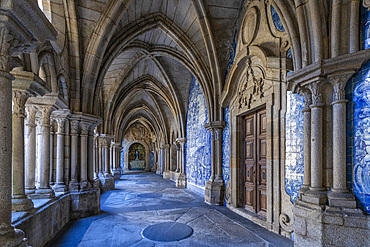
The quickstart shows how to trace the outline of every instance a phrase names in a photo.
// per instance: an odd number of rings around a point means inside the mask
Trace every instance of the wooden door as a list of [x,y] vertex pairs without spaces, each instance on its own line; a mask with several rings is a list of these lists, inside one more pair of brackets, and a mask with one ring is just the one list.
[[266,181],[267,177],[266,170],[266,110],[261,110],[248,115],[244,119],[244,133],[245,137],[244,142],[244,194],[245,208],[251,211],[265,216],[267,203],[266,198]]

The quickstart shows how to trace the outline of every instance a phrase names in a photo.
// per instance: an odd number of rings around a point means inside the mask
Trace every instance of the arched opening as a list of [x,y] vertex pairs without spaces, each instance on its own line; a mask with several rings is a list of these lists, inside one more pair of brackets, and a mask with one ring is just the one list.
[[146,156],[145,151],[146,151],[144,146],[143,145],[139,143],[136,143],[130,146],[128,155],[129,157],[129,170],[145,170],[145,162]]

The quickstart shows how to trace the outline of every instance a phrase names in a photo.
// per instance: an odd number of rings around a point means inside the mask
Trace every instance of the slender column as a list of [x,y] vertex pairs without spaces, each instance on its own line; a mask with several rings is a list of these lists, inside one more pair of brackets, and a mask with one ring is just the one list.
[[67,118],[65,125],[65,129],[64,148],[64,181],[66,185],[68,185],[70,180],[70,169],[71,165],[70,158],[70,123],[68,119]]
[[36,189],[35,185],[36,153],[36,128],[35,119],[37,111],[35,106],[30,105],[26,106],[27,118],[26,124],[25,153],[25,181],[26,179],[25,191],[27,195],[35,193],[35,189]]
[[81,160],[80,183],[80,190],[87,190],[91,189],[91,185],[88,181],[88,131],[91,124],[82,122],[80,122],[81,135],[80,133],[81,143],[80,156]]
[[72,191],[78,191],[79,189],[78,176],[78,139],[79,125],[79,121],[73,120],[69,123],[71,123],[71,170],[71,179],[69,185],[69,190]]
[[302,199],[311,203],[322,205],[327,204],[327,196],[325,190],[323,186],[323,108],[324,104],[322,102],[322,83],[319,79],[318,81],[312,82],[309,86],[312,96],[311,115],[311,184],[308,191],[303,196],[302,194]]
[[212,164],[211,171],[211,176],[209,180],[209,181],[214,182],[212,181],[222,182],[223,184],[222,165],[222,141],[223,135],[222,137],[223,130],[225,123],[221,121],[217,121],[215,122],[211,122],[205,125],[205,128],[210,131],[212,135],[211,150],[211,155],[212,159],[211,164]]
[[90,183],[94,182],[95,176],[95,151],[94,136],[94,130],[96,126],[96,124],[92,124],[94,125],[91,125],[88,133],[88,180]]
[[57,142],[56,173],[56,182],[53,188],[55,192],[63,192],[67,191],[67,188],[64,181],[64,150],[65,148],[64,144],[65,134],[65,125],[66,119],[64,118],[56,118],[57,128],[57,133],[56,131],[57,138]]
[[144,170],[149,171],[150,171],[150,150],[146,150],[145,156],[146,154],[145,158],[146,162],[146,169]]
[[169,154],[170,144],[164,144],[162,147],[163,153],[164,151],[162,158],[163,156],[163,161],[164,169],[163,178],[167,179],[170,178],[169,169],[169,163],[170,159]]
[[12,149],[13,153],[12,157],[13,165],[13,186],[12,209],[14,211],[27,211],[33,209],[33,202],[29,199],[27,197],[25,193],[25,183],[24,144],[24,132],[25,104],[28,97],[28,93],[24,91],[17,90],[13,90],[13,99],[12,132]]
[[178,173],[180,172],[181,164],[181,157],[180,144],[178,142],[174,142],[176,143],[177,157],[177,166],[175,172]]
[[305,105],[305,109],[303,110],[304,118],[304,172],[304,180],[302,188],[300,190],[300,194],[304,194],[307,191],[311,184],[311,111],[310,106],[312,101],[311,100],[311,94],[307,91],[309,90],[303,90],[299,93],[304,97]]
[[345,99],[345,92],[344,88],[348,80],[352,75],[352,73],[348,74],[331,78],[334,90],[333,100],[332,104],[333,108],[333,187],[328,195],[329,199],[329,205],[333,206],[355,208],[356,206],[355,199],[353,195],[349,192],[346,186],[346,103],[349,101]]
[[11,43],[13,39],[6,27],[2,26],[1,25],[0,30],[1,43],[0,41],[0,54],[1,58],[0,69],[0,146],[0,206],[1,209],[0,214],[0,242],[5,246],[19,246],[23,243],[24,245],[24,232],[17,230],[11,225],[11,218],[12,204],[11,199],[12,193],[11,189],[12,163],[12,89],[12,82],[13,76],[9,74],[9,58],[11,51]]
[[94,178],[95,180],[98,179],[99,169],[99,159],[98,136],[97,134],[94,134],[94,140],[93,138],[94,144],[94,150],[93,148],[94,152]]
[[185,144],[187,140],[187,138],[180,138],[176,139],[176,141],[178,144],[180,150],[179,151],[179,160],[178,164],[179,170],[179,174],[176,181],[176,186],[185,188],[186,186],[185,164]]
[[50,174],[50,115],[53,110],[53,106],[38,106],[39,111],[42,113],[42,121],[40,127],[40,132],[41,134],[40,139],[40,143],[38,144],[39,164],[39,186],[36,191],[32,198],[54,198],[55,195],[53,190],[50,187],[50,180],[49,182]]
[[51,186],[54,185],[54,133],[55,135],[54,128],[54,121],[52,118],[50,126],[50,170],[49,181]]
[[174,144],[170,144],[170,166],[169,170],[172,171],[173,171],[174,163],[175,163],[173,158],[174,154],[175,145]]
[[104,176],[107,177],[112,177],[112,175],[110,169],[110,148],[111,138],[107,137],[104,137],[103,147],[104,159],[104,166],[105,164],[104,171]]

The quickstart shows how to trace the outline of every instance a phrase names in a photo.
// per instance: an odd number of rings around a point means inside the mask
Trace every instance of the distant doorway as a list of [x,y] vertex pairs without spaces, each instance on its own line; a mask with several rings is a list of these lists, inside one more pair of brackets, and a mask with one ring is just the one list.
[[129,149],[129,170],[145,170],[145,148],[142,144],[136,143],[132,145],[131,145]]
[[244,194],[245,209],[261,215],[266,216],[267,207],[266,186],[266,180],[267,176],[266,171],[266,110],[264,109],[248,115],[244,117]]

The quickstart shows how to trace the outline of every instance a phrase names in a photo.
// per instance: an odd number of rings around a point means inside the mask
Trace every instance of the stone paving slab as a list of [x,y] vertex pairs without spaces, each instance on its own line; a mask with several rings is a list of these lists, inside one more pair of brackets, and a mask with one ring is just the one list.
[[[152,173],[139,173],[121,176],[121,180],[116,183],[116,189],[102,194],[101,199],[102,214],[96,216],[71,222],[60,232],[48,246],[68,247],[73,246],[113,246],[213,246],[274,246],[278,247],[293,246],[292,241],[269,231],[238,215],[224,207],[211,206],[205,203],[201,196],[187,189],[176,188],[175,184]],[[143,229],[152,225],[166,222],[174,222],[183,223],[193,228],[193,234],[188,238],[179,241],[169,242],[160,242],[147,239],[142,236]],[[162,195],[160,197],[148,198],[142,198],[137,195],[149,194],[149,193]]]

